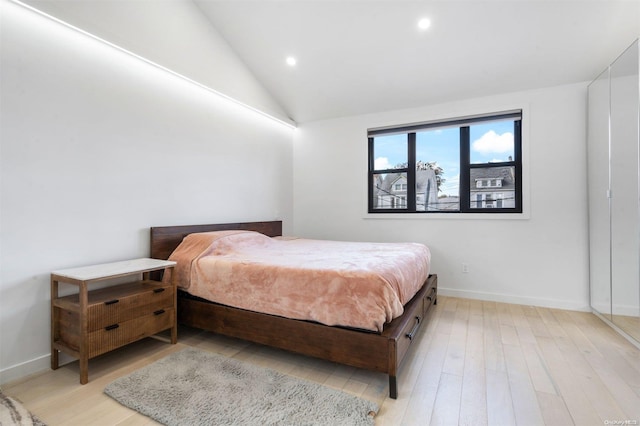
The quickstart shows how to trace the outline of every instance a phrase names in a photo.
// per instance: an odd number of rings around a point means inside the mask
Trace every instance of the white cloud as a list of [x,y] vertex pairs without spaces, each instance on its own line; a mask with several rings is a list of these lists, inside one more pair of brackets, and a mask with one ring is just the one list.
[[374,164],[375,170],[381,170],[390,169],[394,168],[389,162],[388,158],[386,157],[379,157],[375,159]]
[[494,131],[490,130],[472,143],[472,149],[483,154],[500,153],[509,152],[513,150],[514,142],[514,137],[512,132],[506,132],[500,135]]

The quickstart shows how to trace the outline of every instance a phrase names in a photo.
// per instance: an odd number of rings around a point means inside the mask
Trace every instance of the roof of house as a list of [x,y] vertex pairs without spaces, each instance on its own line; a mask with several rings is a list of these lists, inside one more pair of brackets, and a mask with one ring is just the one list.
[[[425,170],[416,170],[416,192],[420,193],[425,191],[429,180],[433,180],[432,181],[434,185],[436,182],[435,172],[429,168]],[[387,173],[379,182],[379,190],[385,192],[392,192],[392,185],[400,178],[404,176],[406,180],[406,175],[403,173]]]
[[[502,189],[515,189],[514,166],[496,166],[498,167],[478,168],[470,168],[470,178],[471,182],[476,182],[477,180],[488,179],[502,179]],[[489,190],[496,188],[476,188],[475,185],[471,185],[471,191]]]

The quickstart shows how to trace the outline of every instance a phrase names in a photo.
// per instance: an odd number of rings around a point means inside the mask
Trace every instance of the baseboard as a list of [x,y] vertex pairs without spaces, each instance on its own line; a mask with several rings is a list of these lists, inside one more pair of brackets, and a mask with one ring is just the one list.
[[46,354],[31,360],[20,363],[0,370],[0,384],[3,385],[44,371],[50,368],[50,354]]
[[613,315],[629,316],[636,317],[637,317],[639,313],[639,309],[638,305],[613,305],[612,310]]
[[633,338],[633,337],[617,326],[605,316],[601,314],[598,311],[594,310],[592,312],[606,324],[613,329],[623,337],[639,349],[640,349],[640,342]]
[[[27,377],[45,372],[51,368],[51,358],[49,353],[36,358],[0,370],[0,385],[5,385],[19,380],[23,380]],[[76,359],[63,353],[60,353],[59,365],[61,366],[70,362],[76,361]]]
[[585,303],[567,301],[556,299],[551,299],[509,295],[505,294],[453,289],[439,286],[438,287],[438,295],[488,301],[541,307],[586,312],[591,312],[591,308],[586,300]]
[[638,305],[616,305],[606,304],[601,303],[592,305],[592,309],[604,315],[617,315],[634,317],[638,317],[640,310]]

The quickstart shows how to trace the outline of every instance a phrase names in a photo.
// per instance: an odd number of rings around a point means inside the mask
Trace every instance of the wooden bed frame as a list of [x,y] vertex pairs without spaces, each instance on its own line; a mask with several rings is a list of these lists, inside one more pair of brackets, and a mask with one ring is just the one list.
[[[342,364],[388,374],[389,380],[389,397],[397,398],[397,373],[402,362],[430,308],[437,303],[437,275],[430,275],[421,290],[405,306],[405,313],[386,325],[381,333],[324,325],[309,321],[296,320],[234,308],[190,296],[185,293],[178,296],[178,322],[193,327]],[[167,259],[184,237],[190,233],[237,229],[257,231],[272,237],[282,235],[282,221],[155,227],[150,228],[151,258]]]

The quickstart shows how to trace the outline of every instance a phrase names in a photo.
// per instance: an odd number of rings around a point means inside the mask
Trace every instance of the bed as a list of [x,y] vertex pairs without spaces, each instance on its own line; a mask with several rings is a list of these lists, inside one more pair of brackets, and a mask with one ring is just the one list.
[[[384,325],[381,331],[373,331],[349,327],[325,325],[314,321],[295,319],[243,309],[209,301],[185,292],[178,292],[178,322],[197,328],[347,365],[387,374],[389,379],[389,397],[396,399],[398,394],[397,375],[402,362],[416,338],[419,330],[432,306],[437,303],[437,275],[431,274],[413,297],[404,305],[402,314]],[[282,236],[282,221],[152,227],[150,231],[151,258],[167,259],[189,234],[217,231],[255,231],[270,237]]]

